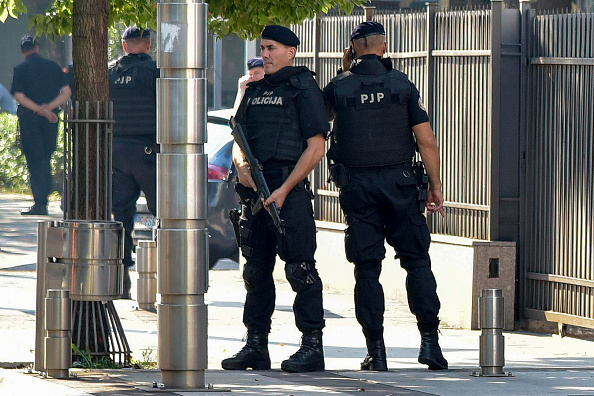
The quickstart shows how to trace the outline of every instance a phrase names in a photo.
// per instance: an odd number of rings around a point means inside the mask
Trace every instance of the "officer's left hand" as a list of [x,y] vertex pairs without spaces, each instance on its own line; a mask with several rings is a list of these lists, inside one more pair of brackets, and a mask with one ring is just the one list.
[[281,187],[273,191],[271,195],[267,200],[263,202],[266,208],[274,202],[276,205],[279,212],[283,205],[285,200],[288,193],[284,191],[285,190]]
[[51,123],[57,123],[59,120],[58,116],[46,105],[42,105],[40,110],[38,114],[44,117]]
[[439,212],[444,219],[446,214],[444,213],[443,204],[444,200],[443,195],[441,189],[434,189],[430,188],[428,191],[427,204],[427,208],[429,215],[434,213]]

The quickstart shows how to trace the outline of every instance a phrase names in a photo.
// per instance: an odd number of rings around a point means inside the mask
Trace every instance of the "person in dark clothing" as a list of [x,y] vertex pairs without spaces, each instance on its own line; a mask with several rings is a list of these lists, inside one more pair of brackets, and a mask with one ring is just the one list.
[[25,60],[14,69],[11,92],[19,104],[17,112],[19,122],[22,147],[25,155],[30,176],[31,189],[34,197],[34,205],[30,208],[21,212],[22,215],[47,215],[48,196],[52,191],[51,157],[56,148],[60,106],[71,96],[71,91],[60,66],[54,62],[43,58],[39,54],[39,47],[34,37],[26,35],[21,41],[20,50]]
[[146,198],[149,211],[156,216],[156,155],[158,151],[156,140],[156,80],[159,76],[159,72],[154,61],[149,54],[151,43],[150,31],[133,26],[126,29],[121,37],[125,55],[110,65],[109,71],[110,85],[110,99],[113,103],[115,120],[113,142],[113,185],[112,198],[114,219],[123,223],[125,232],[124,249],[124,286],[122,298],[130,299],[131,284],[129,270],[134,264],[132,257],[133,246],[132,233],[136,208],[136,202],[142,190]]
[[299,40],[291,30],[277,25],[266,26],[262,34],[261,51],[265,72],[263,80],[249,82],[236,116],[237,122],[243,126],[251,150],[263,167],[263,173],[272,195],[264,204],[265,208],[275,202],[286,230],[283,236],[276,230],[271,217],[264,209],[252,215],[249,204],[256,189],[249,167],[237,145],[234,150],[234,160],[238,173],[237,191],[243,204],[240,222],[241,250],[246,263],[242,272],[247,292],[242,323],[247,327],[247,344],[235,356],[222,360],[222,368],[231,370],[270,369],[271,364],[267,345],[275,303],[275,287],[272,274],[277,253],[285,263],[286,277],[296,295],[293,307],[296,325],[303,334],[299,350],[280,365],[282,370],[293,372],[323,371],[325,367],[322,340],[322,331],[324,324],[322,301],[322,282],[315,266],[316,230],[311,200],[313,196],[307,176],[322,158],[325,150],[325,138],[329,129],[321,91],[307,68],[293,66]]
[[[365,335],[368,353],[361,365],[362,370],[387,371],[387,360],[383,336],[384,294],[379,279],[382,261],[385,255],[384,239],[394,248],[402,266],[407,272],[406,285],[410,310],[416,316],[421,338],[421,344],[418,361],[433,370],[448,368],[438,343],[438,314],[440,306],[429,255],[430,234],[423,213],[426,205],[429,213],[443,213],[443,197],[441,189],[439,149],[418,91],[405,74],[392,68],[391,60],[383,57],[387,49],[383,25],[370,21],[357,25],[351,36],[352,46],[344,52],[343,71],[323,89],[329,118],[334,120],[329,157],[333,163],[331,167],[331,177],[340,190],[339,200],[348,226],[345,236],[345,248],[347,259],[354,263],[355,286],[354,295],[356,317]],[[420,165],[412,166],[417,145],[428,176],[428,196],[423,196],[423,170]]]

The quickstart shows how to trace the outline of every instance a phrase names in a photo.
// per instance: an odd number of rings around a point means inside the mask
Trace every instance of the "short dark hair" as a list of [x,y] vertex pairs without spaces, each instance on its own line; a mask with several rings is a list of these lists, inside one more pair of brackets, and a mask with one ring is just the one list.
[[30,35],[26,35],[21,38],[20,48],[21,52],[27,52],[33,49],[38,45],[34,37]]

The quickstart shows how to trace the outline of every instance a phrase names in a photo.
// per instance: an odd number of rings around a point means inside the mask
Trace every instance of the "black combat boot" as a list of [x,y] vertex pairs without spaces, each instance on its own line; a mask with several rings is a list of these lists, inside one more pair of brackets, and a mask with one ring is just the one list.
[[364,360],[361,364],[361,370],[380,371],[387,371],[387,360],[385,346],[383,339],[377,340],[370,340],[366,339],[367,348],[368,352]]
[[224,359],[221,363],[223,369],[228,370],[244,370],[251,368],[254,370],[270,370],[271,364],[267,345],[268,343],[268,336],[267,332],[248,330],[246,344],[240,351],[230,358]]
[[300,347],[297,352],[290,356],[290,358],[282,362],[281,367],[282,371],[297,372],[305,372],[324,371],[325,369],[324,356],[322,342],[322,330],[309,330],[303,333]]
[[419,363],[428,365],[429,370],[443,370],[448,368],[448,361],[443,357],[441,349],[438,343],[438,334],[437,329],[426,332],[421,332],[421,344],[418,359]]
[[125,267],[124,269],[123,278],[123,290],[122,294],[121,299],[131,299],[131,281],[129,271],[129,267]]

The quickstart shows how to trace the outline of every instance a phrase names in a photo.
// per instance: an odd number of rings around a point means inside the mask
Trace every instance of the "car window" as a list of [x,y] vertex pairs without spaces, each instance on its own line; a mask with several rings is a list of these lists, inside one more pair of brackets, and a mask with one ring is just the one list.
[[223,145],[232,139],[231,130],[228,125],[213,123],[209,122],[207,125],[207,142],[205,146],[205,152],[210,154],[216,151]]

